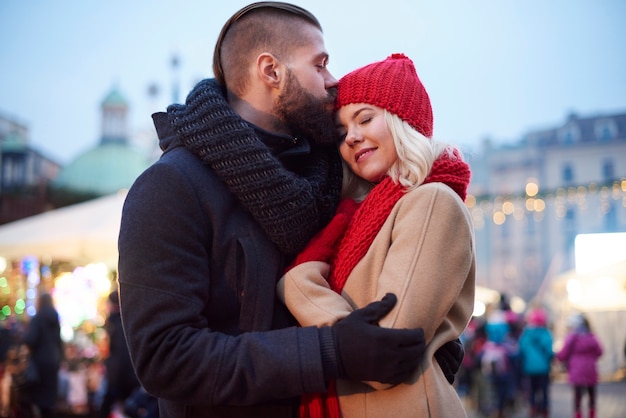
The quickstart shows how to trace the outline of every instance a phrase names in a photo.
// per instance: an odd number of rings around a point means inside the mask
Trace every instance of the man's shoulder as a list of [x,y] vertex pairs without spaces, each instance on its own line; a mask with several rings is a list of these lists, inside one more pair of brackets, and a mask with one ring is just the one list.
[[207,165],[203,164],[199,157],[194,154],[183,145],[179,143],[166,149],[157,161],[152,164],[145,172],[155,172],[159,173],[166,172],[177,172],[185,176],[193,175],[192,181],[199,175],[211,177],[216,175]]
[[203,196],[207,194],[223,193],[225,186],[215,172],[201,162],[198,157],[193,154],[183,146],[166,151],[161,157],[138,176],[128,192],[127,201],[153,201],[157,199],[163,199],[167,196],[181,198],[185,195]]

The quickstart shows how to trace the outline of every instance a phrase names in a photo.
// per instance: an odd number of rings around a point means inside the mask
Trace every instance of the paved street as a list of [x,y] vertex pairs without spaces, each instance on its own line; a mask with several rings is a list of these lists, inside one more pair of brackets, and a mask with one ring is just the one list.
[[[599,384],[597,388],[597,405],[596,418],[626,418],[626,378],[616,382],[604,382]],[[550,394],[551,405],[550,418],[570,418],[574,417],[573,408],[573,391],[568,383],[559,381],[552,383]],[[516,410],[509,413],[505,418],[529,418],[528,408],[524,405],[520,405]],[[468,414],[469,418],[488,418],[476,412],[468,409]],[[583,408],[583,417],[588,418],[587,410]],[[586,406],[586,397],[582,403]]]

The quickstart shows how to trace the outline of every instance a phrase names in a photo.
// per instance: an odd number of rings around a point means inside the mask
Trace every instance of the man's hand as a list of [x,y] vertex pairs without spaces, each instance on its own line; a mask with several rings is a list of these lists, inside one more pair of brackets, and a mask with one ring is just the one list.
[[446,378],[450,384],[454,384],[455,375],[458,371],[462,363],[464,356],[464,347],[459,338],[457,339],[446,343],[435,352],[435,358],[439,364]]
[[344,319],[336,323],[332,328],[338,363],[338,378],[363,381],[376,381],[384,383],[398,384],[406,380],[414,371],[422,359],[426,344],[423,329],[397,329],[381,328],[378,324],[379,320],[386,316],[396,304],[397,299],[394,294],[389,293],[380,301],[371,303],[365,307],[354,311]]

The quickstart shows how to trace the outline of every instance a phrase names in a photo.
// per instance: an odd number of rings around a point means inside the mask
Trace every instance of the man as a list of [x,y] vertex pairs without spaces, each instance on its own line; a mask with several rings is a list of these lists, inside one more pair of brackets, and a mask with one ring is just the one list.
[[331,328],[299,327],[275,295],[275,284],[289,261],[334,214],[340,189],[341,167],[335,144],[335,130],[331,112],[336,81],[327,68],[328,58],[319,21],[307,11],[287,3],[265,2],[245,6],[226,23],[217,42],[214,58],[215,80],[203,80],[190,92],[185,105],[171,105],[167,112],[153,115],[164,155],[138,178],[126,198],[119,240],[119,283],[123,323],[134,367],[142,385],[158,398],[161,417],[291,417],[296,415],[301,394],[324,391],[328,379],[340,378],[399,383],[417,366],[425,345],[422,330],[385,330],[376,325],[396,304],[393,294],[354,313]]
[[[36,379],[24,394],[29,402],[39,410],[38,416],[42,418],[50,418],[55,416],[55,410],[57,402],[58,384],[58,376],[62,360],[64,356],[64,346],[61,337],[59,314],[55,307],[51,294],[42,292],[37,299],[37,313],[31,318],[22,341],[29,347],[31,359],[34,363],[36,372]],[[24,411],[24,416],[30,416]]]

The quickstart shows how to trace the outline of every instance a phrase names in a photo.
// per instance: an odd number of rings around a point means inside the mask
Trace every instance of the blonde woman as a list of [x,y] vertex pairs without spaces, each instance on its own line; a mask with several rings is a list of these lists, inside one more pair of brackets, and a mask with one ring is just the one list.
[[[341,138],[339,149],[346,166],[345,192],[349,197],[342,202],[335,217],[298,257],[278,285],[278,294],[302,326],[335,324],[355,310],[392,292],[397,298],[397,305],[379,324],[388,328],[422,328],[427,345],[421,363],[413,373],[397,385],[340,380],[330,385],[329,393],[305,400],[300,416],[382,417],[461,417],[466,415],[458,396],[433,355],[446,343],[459,337],[471,318],[474,300],[475,261],[472,224],[464,201],[470,178],[469,167],[454,148],[432,140],[433,120],[429,97],[417,75],[412,61],[402,54],[393,54],[388,58],[353,71],[339,81],[336,105],[336,120]],[[351,360],[339,357],[340,364]]]

